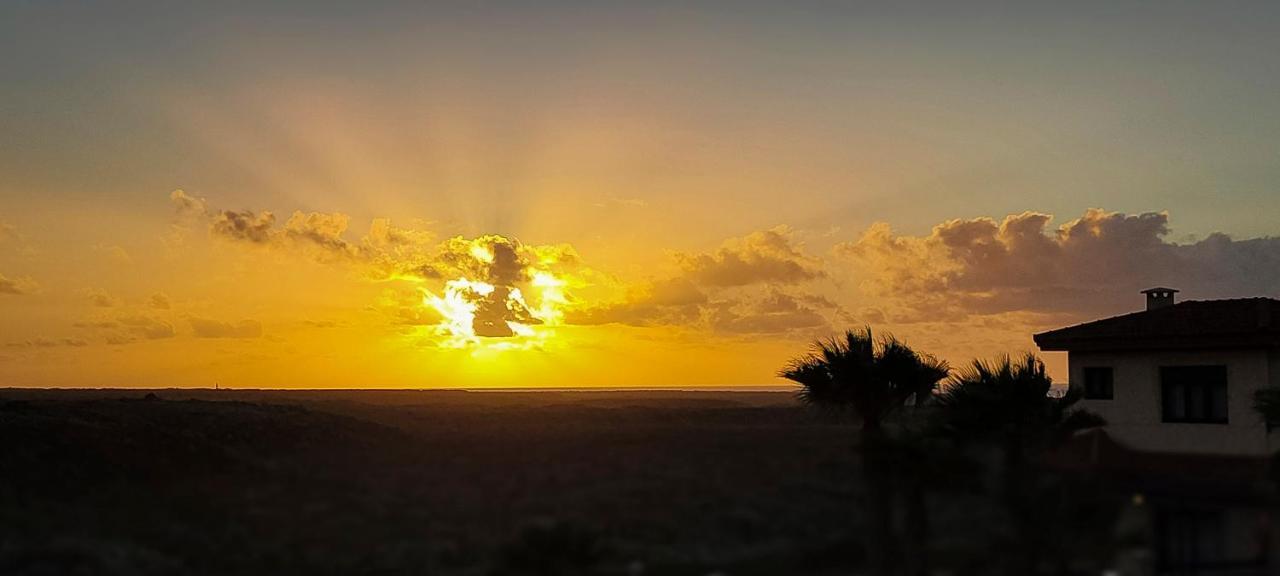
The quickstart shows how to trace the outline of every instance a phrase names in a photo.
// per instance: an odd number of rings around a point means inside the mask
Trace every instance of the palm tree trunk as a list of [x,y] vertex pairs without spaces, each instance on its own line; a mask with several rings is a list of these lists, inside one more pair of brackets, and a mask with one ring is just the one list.
[[927,506],[926,493],[919,478],[913,478],[907,494],[906,538],[904,572],[910,576],[926,576],[930,575],[929,549],[932,536]]
[[867,516],[867,533],[864,539],[868,572],[875,576],[889,576],[891,572],[893,537],[892,519],[891,486],[885,453],[885,440],[878,422],[867,422],[862,426],[861,453],[862,471],[866,485],[865,498],[865,509]]
[[1006,439],[1004,470],[1003,495],[1017,541],[1008,570],[1009,575],[1030,576],[1037,574],[1042,544],[1039,540],[1039,533],[1034,524],[1034,514],[1030,489],[1030,471],[1020,438]]

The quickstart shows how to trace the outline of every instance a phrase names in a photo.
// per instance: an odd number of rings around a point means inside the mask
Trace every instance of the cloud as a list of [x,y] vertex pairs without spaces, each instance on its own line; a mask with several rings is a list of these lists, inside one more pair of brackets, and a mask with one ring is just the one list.
[[[474,329],[479,336],[501,337],[515,334],[509,323],[532,325],[545,322],[544,317],[559,319],[559,310],[548,310],[542,294],[552,294],[558,307],[571,301],[568,283],[561,280],[563,274],[581,267],[577,252],[569,245],[530,245],[495,234],[468,239],[459,236],[437,243],[429,231],[395,226],[387,219],[374,219],[367,234],[357,243],[346,240],[351,218],[343,213],[296,212],[280,227],[271,211],[211,210],[205,202],[176,191],[170,198],[180,213],[206,218],[210,237],[288,254],[304,254],[322,263],[349,266],[358,276],[371,281],[404,281],[436,284],[462,279],[491,285],[493,289],[469,290],[462,296],[473,307]],[[414,304],[393,307],[395,324],[418,325],[440,322],[439,315],[427,311],[420,294]],[[537,275],[549,276],[554,286],[535,282]]]
[[620,301],[575,311],[566,318],[572,324],[621,324],[639,326],[683,326],[725,334],[779,334],[827,329],[831,322],[829,316],[840,314],[840,307],[826,299],[808,292],[796,285],[826,278],[820,259],[807,256],[794,241],[788,227],[776,227],[726,241],[721,247],[709,254],[676,254],[679,273],[672,277],[650,281],[628,291]]
[[[816,324],[815,316],[824,314],[806,304],[803,309],[763,311],[758,306],[784,297],[761,292],[780,286],[791,287],[796,298],[805,298],[799,285],[827,277],[820,259],[806,255],[789,228],[782,226],[731,239],[709,253],[675,255],[676,274],[624,289],[622,300],[593,307],[576,298],[573,292],[604,277],[585,265],[579,253],[569,244],[531,245],[498,234],[470,238],[455,236],[436,243],[429,231],[395,226],[388,219],[375,219],[359,243],[346,240],[351,218],[342,213],[294,212],[282,227],[270,211],[211,210],[204,201],[183,194],[173,199],[182,212],[204,214],[212,237],[274,250],[311,255],[321,262],[351,266],[362,277],[373,281],[405,281],[423,285],[428,295],[452,292],[473,307],[471,331],[482,337],[514,336],[512,323],[529,326],[551,321],[581,324],[681,325],[743,333],[772,330],[784,331]],[[442,318],[417,296],[411,302],[377,307],[387,312],[393,324],[404,326],[440,325]],[[555,278],[554,311],[548,313],[545,288],[535,282],[537,274]],[[487,287],[455,282],[460,279],[492,286]]]
[[108,344],[118,345],[135,342],[139,339],[155,340],[172,338],[176,336],[176,329],[171,323],[145,313],[116,313],[105,317],[101,316],[80,321],[73,323],[74,327],[92,330],[104,337]]
[[206,199],[189,196],[184,190],[176,189],[169,194],[170,201],[179,215],[185,217],[189,216],[204,215],[209,211]]
[[[457,278],[480,282],[488,286],[481,287],[449,281],[445,287],[447,301],[451,292],[474,307],[471,331],[478,337],[509,337],[517,335],[513,324],[532,326],[559,319],[555,306],[570,303],[561,278],[554,287],[533,282],[538,275],[554,278],[576,268],[579,264],[578,255],[571,247],[526,245],[514,239],[496,235],[487,235],[471,239],[456,236],[443,243],[440,251],[428,266],[430,271],[444,278]],[[532,309],[547,304],[552,306],[542,308],[541,317]]]
[[67,347],[84,347],[89,343],[83,339],[69,338],[50,338],[40,337],[21,341],[15,341],[7,343],[6,346],[12,348],[44,348]]
[[283,228],[283,235],[288,240],[306,246],[318,248],[321,255],[339,256],[349,258],[360,257],[360,248],[341,238],[348,228],[350,217],[341,213],[310,213],[294,212]]
[[15,295],[26,295],[36,293],[39,289],[39,284],[29,277],[9,278],[0,273],[0,294]]
[[150,308],[158,310],[167,310],[171,309],[172,305],[171,301],[168,295],[162,292],[158,292],[152,294],[148,299],[147,304]]
[[771,291],[762,298],[724,305],[716,308],[710,319],[713,329],[719,332],[742,334],[777,334],[799,332],[818,334],[829,331],[831,325],[826,315],[819,312],[819,307],[835,310],[839,307],[821,296],[798,296],[776,291]]
[[130,334],[152,340],[172,338],[177,334],[173,325],[168,322],[146,315],[127,315],[117,320]]
[[210,232],[216,237],[255,244],[266,244],[272,241],[275,236],[274,227],[275,217],[271,212],[267,211],[256,213],[249,211],[236,211],[225,210],[215,213],[210,224]]
[[[421,250],[413,250],[413,244],[423,244],[430,236],[426,233],[392,226],[388,219],[376,219],[362,244],[354,244],[344,238],[350,223],[350,217],[342,213],[305,212],[295,211],[281,227],[277,227],[277,218],[272,211],[232,210],[212,210],[203,199],[195,199],[178,190],[170,197],[181,215],[189,222],[207,221],[210,236],[219,239],[287,251],[297,250],[319,261],[348,260],[361,263],[371,268],[381,268],[387,278],[403,267],[400,263],[412,254],[418,254]],[[185,231],[186,227],[178,227],[179,232]]]
[[622,301],[573,311],[565,318],[568,323],[584,325],[619,324],[637,326],[697,324],[702,318],[704,306],[709,302],[707,295],[687,278],[677,277],[648,283],[632,289]]
[[263,327],[259,321],[249,319],[236,322],[228,322],[195,317],[188,318],[188,320],[196,336],[200,338],[257,338],[263,336]]
[[394,226],[390,218],[375,218],[371,222],[369,231],[363,239],[364,245],[381,250],[389,250],[426,245],[433,239],[432,233],[414,228],[406,228]]
[[759,283],[782,284],[793,284],[824,277],[821,261],[804,255],[794,241],[790,229],[783,225],[768,230],[756,231],[742,238],[729,240],[714,253],[693,255],[677,255],[678,259],[690,279],[702,285],[721,287],[741,286]]
[[276,216],[270,211],[259,212],[222,210],[214,213],[210,220],[209,228],[212,236],[226,240],[283,250],[298,250],[317,260],[326,261],[336,259],[362,259],[362,247],[348,242],[342,237],[348,228],[350,218],[346,214],[295,211],[281,228],[276,228]]
[[402,327],[429,326],[437,325],[443,317],[434,309],[423,305],[423,294],[416,290],[394,289],[385,289],[376,304],[372,309],[385,314],[391,324]]
[[117,307],[121,303],[118,299],[103,291],[96,289],[86,289],[84,292],[85,297],[89,299],[92,304],[96,307],[105,308]]
[[1235,240],[1223,234],[1213,234],[1202,240],[1184,244],[1170,242],[1168,213],[1119,214],[1091,208],[1081,217],[1048,231],[1051,215],[1032,212],[1010,215],[999,222],[989,218],[946,221],[934,227],[928,236],[896,236],[885,224],[875,224],[856,241],[836,246],[835,253],[852,264],[864,290],[897,306],[897,314],[890,313],[897,321],[918,321],[1017,311],[1073,313],[1088,316],[1131,309],[1139,303],[1138,290],[1157,285],[1175,286],[1194,299],[1280,294],[1280,238]]
[[120,322],[113,319],[93,319],[89,320],[84,320],[73,323],[73,326],[78,328],[97,329],[115,329],[120,327]]

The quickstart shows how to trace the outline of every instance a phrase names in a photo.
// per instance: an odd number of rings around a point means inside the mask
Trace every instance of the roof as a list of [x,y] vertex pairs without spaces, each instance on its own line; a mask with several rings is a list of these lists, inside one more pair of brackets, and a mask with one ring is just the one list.
[[1248,298],[1223,300],[1187,301],[1159,308],[1122,315],[1041,333],[1034,335],[1035,342],[1043,351],[1087,351],[1228,348],[1267,348],[1280,347],[1280,300],[1268,298]]

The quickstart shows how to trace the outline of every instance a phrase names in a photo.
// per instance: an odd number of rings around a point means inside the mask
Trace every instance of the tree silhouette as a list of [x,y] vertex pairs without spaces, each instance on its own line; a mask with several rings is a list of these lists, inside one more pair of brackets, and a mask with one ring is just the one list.
[[1270,429],[1280,425],[1280,387],[1268,387],[1256,391],[1254,395],[1254,409],[1261,416],[1268,427]]
[[940,432],[960,442],[975,441],[997,446],[1003,457],[1001,493],[1012,523],[1013,532],[1024,544],[1014,553],[1010,573],[1033,574],[1037,570],[1045,533],[1037,523],[1047,519],[1037,517],[1037,480],[1038,466],[1043,455],[1079,431],[1105,425],[1103,418],[1074,406],[1082,397],[1079,389],[1073,388],[1060,397],[1050,396],[1052,383],[1041,360],[1032,353],[1015,361],[1006,356],[995,362],[974,361],[970,367],[954,377],[937,398],[940,409],[936,416]]
[[[877,340],[869,327],[859,331],[849,330],[842,336],[816,342],[810,352],[792,361],[780,372],[781,376],[800,385],[799,398],[806,403],[852,415],[860,426],[859,446],[865,483],[869,530],[866,539],[867,559],[873,574],[888,574],[893,558],[892,497],[896,455],[903,454],[885,427],[892,418],[909,406],[918,407],[928,401],[936,385],[950,373],[946,363],[917,352],[890,336]],[[925,531],[922,504],[909,514],[910,531],[914,533]]]

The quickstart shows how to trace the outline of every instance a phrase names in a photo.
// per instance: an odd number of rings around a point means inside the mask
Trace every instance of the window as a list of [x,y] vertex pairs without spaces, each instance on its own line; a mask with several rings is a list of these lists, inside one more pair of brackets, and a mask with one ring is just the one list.
[[1113,399],[1113,387],[1114,373],[1112,367],[1084,367],[1084,399],[1091,399],[1108,400]]
[[1158,508],[1156,518],[1156,531],[1159,544],[1157,561],[1160,567],[1167,571],[1190,572],[1207,568],[1223,566],[1227,562],[1225,525],[1223,512],[1218,510],[1173,509]]
[[1160,371],[1162,398],[1163,422],[1214,423],[1228,423],[1227,396],[1227,373],[1226,366],[1218,366],[1193,366],[1161,367]]

